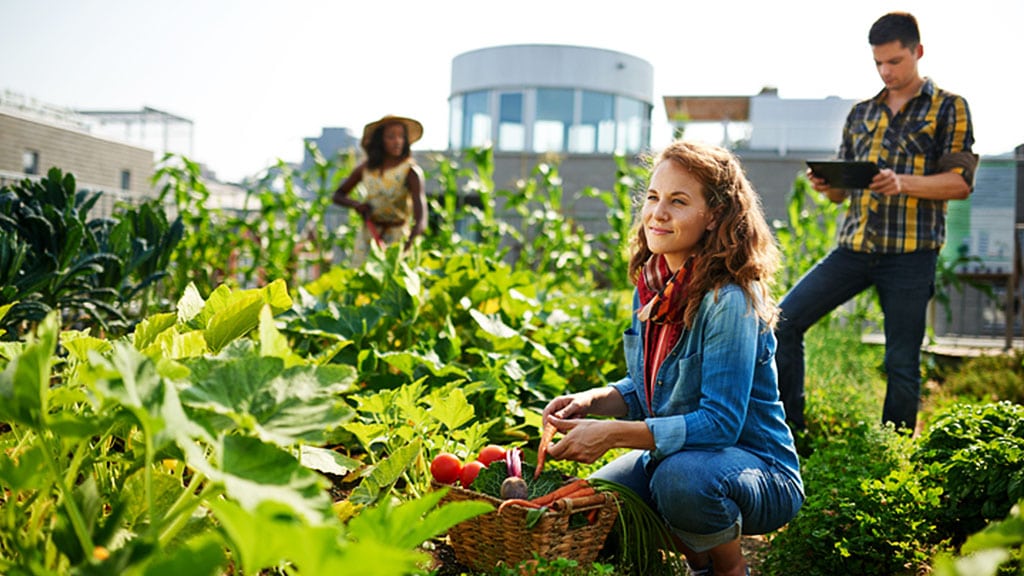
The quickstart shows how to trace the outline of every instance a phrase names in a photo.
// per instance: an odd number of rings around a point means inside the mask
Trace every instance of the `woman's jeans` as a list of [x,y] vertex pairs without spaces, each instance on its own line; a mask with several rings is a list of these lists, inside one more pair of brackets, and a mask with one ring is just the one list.
[[649,458],[646,451],[634,450],[620,457],[598,470],[592,477],[615,481],[631,489],[660,515],[686,546],[697,552],[702,552],[739,538],[741,534],[763,534],[777,529],[789,522],[796,514],[804,500],[802,483],[780,468],[772,467],[760,458],[740,448],[732,447],[719,450],[685,450],[671,455],[659,462]]
[[776,331],[778,343],[776,360],[779,376],[779,389],[788,420],[797,429],[804,429],[804,334],[819,319],[872,285],[876,288],[884,316],[885,352],[885,368],[887,375],[887,388],[882,417],[883,422],[893,422],[897,427],[915,429],[920,390],[920,351],[926,328],[927,306],[934,292],[937,251],[929,250],[900,254],[876,254],[855,252],[844,248],[837,248],[812,268],[782,300],[780,318]]

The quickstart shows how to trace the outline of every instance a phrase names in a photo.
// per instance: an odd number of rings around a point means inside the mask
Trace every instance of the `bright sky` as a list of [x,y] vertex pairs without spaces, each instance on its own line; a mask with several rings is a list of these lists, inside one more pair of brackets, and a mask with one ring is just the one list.
[[925,0],[834,2],[823,0],[719,0],[704,2],[677,0],[505,0],[375,1],[327,0],[0,0],[0,89],[67,108],[138,110],[147,105],[194,121],[193,158],[213,168],[223,180],[238,180],[278,161],[300,161],[305,137],[319,137],[322,127],[349,127],[358,132],[365,123],[387,113],[414,116],[425,124],[425,136],[416,149],[446,149],[452,58],[464,52],[491,46],[534,43],[582,45],[625,52],[650,62],[654,68],[653,146],[664,145],[669,133],[661,98],[665,95],[754,95],[765,85],[777,86],[781,98],[867,98],[881,89],[866,36],[872,21],[889,10],[908,10],[918,17],[925,54],[918,68],[942,87],[967,97],[975,122],[976,152],[986,155],[1005,154],[1024,141],[1024,80],[1018,60],[1024,3],[1019,0]]

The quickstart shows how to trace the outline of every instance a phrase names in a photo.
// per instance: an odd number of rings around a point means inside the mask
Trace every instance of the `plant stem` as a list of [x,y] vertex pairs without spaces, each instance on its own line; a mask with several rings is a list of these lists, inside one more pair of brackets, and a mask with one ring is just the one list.
[[220,493],[220,489],[215,488],[212,483],[206,484],[198,495],[193,496],[198,485],[207,479],[204,474],[196,471],[189,483],[169,509],[165,517],[170,520],[161,530],[158,537],[158,541],[161,546],[165,545],[176,536],[191,515],[191,511],[198,507],[202,502],[216,496]]
[[57,460],[46,439],[41,435],[39,444],[45,455],[47,463],[63,496],[64,504],[72,524],[75,533],[85,554],[91,554],[95,546],[87,529],[82,515],[76,503],[72,492],[57,466]]

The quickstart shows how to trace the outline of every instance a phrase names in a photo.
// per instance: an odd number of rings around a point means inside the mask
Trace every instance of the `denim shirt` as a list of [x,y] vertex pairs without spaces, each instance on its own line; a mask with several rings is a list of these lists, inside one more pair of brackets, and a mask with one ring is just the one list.
[[[649,414],[643,376],[643,337],[645,325],[633,315],[632,324],[623,336],[628,376],[611,385],[620,392],[628,407],[628,419],[645,421],[654,437],[655,449],[648,456],[659,460],[678,451],[689,449],[713,450],[733,446],[747,450],[799,480],[799,465],[792,435],[784,419],[784,410],[779,398],[775,360],[776,337],[756,315],[742,289],[736,285],[728,285],[716,291],[711,291],[704,297],[691,329],[685,330],[658,370]],[[639,310],[639,295],[634,291],[633,308]]]

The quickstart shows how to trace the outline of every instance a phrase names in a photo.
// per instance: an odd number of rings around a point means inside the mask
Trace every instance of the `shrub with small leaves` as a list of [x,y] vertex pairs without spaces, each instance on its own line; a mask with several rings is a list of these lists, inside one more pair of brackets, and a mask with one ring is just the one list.
[[1024,497],[1024,406],[1007,402],[983,405],[956,404],[937,415],[913,458],[923,465],[938,464],[943,472],[934,479],[941,479],[945,491],[938,520],[940,529],[953,536],[954,543],[962,543],[967,536],[983,528],[988,522],[1005,518],[1014,503]]
[[941,489],[927,482],[929,472],[915,469],[909,459],[911,440],[892,429],[862,422],[826,443],[821,443],[810,457],[803,461],[802,473],[808,496],[797,517],[774,537],[761,573],[768,575],[798,573],[806,576],[843,574],[914,575],[918,567],[926,564],[936,545],[936,534],[929,510],[938,506]]

